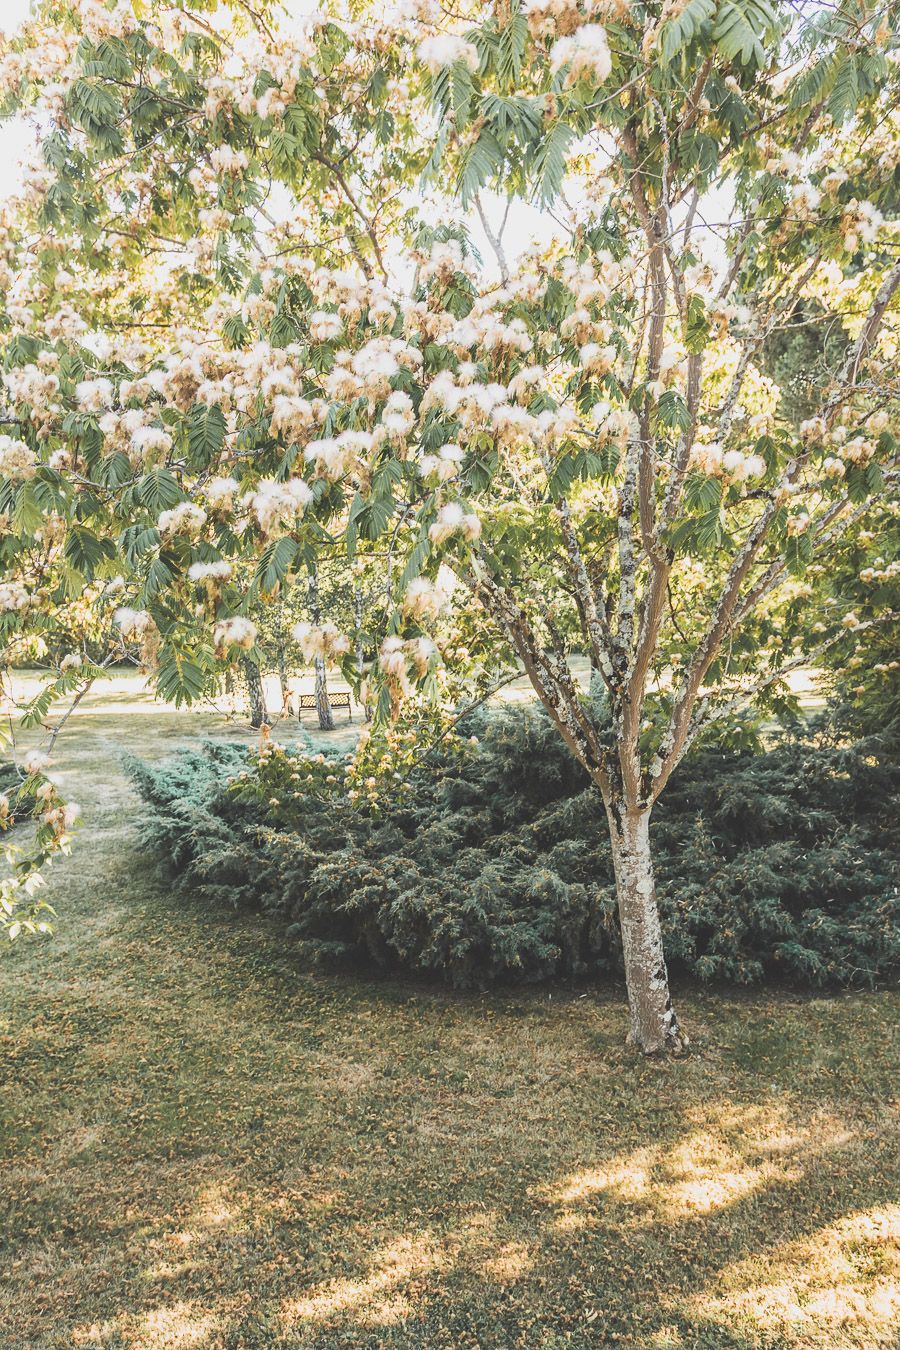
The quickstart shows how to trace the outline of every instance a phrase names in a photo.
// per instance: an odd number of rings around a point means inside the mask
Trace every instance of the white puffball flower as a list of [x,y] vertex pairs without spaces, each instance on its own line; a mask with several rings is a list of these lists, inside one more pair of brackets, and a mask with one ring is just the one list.
[[195,536],[199,533],[207,518],[205,510],[197,504],[189,502],[182,502],[173,508],[161,513],[158,519],[158,528],[162,534]]
[[569,36],[560,38],[553,44],[550,54],[550,65],[554,74],[568,66],[567,83],[572,84],[585,75],[599,84],[606,80],[612,69],[611,56],[604,28],[598,24],[585,24]]
[[236,480],[230,477],[218,477],[210,480],[205,486],[203,490],[209,509],[215,511],[226,511],[232,508],[235,494],[239,486]]
[[149,612],[128,607],[120,607],[115,611],[114,618],[123,638],[127,640],[139,637],[148,631],[154,624],[153,618]]
[[37,456],[25,442],[0,434],[0,475],[16,482],[27,481],[35,476],[37,465]]
[[194,581],[203,581],[207,580],[220,581],[227,581],[232,576],[232,568],[230,563],[224,560],[220,560],[211,563],[195,562],[188,568],[188,578]]
[[221,652],[233,644],[245,651],[251,649],[256,641],[257,631],[256,625],[250,620],[242,616],[233,616],[217,622],[213,630],[213,637],[216,648]]
[[417,48],[418,57],[433,75],[461,61],[474,75],[480,63],[479,53],[475,46],[460,36],[444,34],[424,38]]
[[478,538],[481,532],[481,522],[475,513],[466,513],[460,503],[452,502],[439,507],[435,521],[429,528],[429,537],[433,543],[439,544],[456,534],[461,533],[467,540],[471,541]]
[[347,654],[351,648],[351,640],[332,623],[316,625],[300,621],[292,630],[293,637],[300,647],[305,661],[310,663],[319,658],[331,662]]

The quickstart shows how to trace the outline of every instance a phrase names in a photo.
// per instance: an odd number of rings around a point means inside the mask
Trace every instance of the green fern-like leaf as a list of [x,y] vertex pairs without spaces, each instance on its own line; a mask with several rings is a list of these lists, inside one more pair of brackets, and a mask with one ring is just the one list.
[[298,546],[295,540],[289,536],[284,536],[267,544],[259,559],[254,574],[254,586],[265,595],[271,593],[282,583],[288,574],[297,556]]
[[476,195],[500,166],[503,160],[503,149],[493,132],[486,125],[481,131],[477,139],[462,156],[459,167],[457,187],[463,206],[468,208]]
[[738,60],[741,64],[762,67],[765,63],[764,38],[777,26],[777,16],[767,0],[721,0],[713,33],[720,52],[728,60]]
[[518,9],[512,16],[509,23],[500,31],[497,52],[497,72],[502,82],[514,87],[519,79],[522,67],[522,63],[528,36],[528,24],[525,15]]
[[824,96],[833,83],[836,66],[835,59],[829,56],[820,58],[810,67],[800,73],[790,86],[789,104],[792,109],[800,109],[816,103]]
[[846,53],[837,58],[837,67],[832,88],[827,103],[827,111],[837,125],[841,125],[855,110],[859,100],[859,82],[857,62],[854,54]]
[[678,15],[664,24],[660,35],[659,50],[662,61],[666,64],[693,41],[700,33],[703,27],[716,13],[716,0],[691,0]]
[[220,451],[224,442],[225,432],[225,419],[221,409],[218,405],[207,406],[203,404],[194,404],[190,411],[188,429],[189,451],[192,463],[205,467]]
[[565,173],[567,152],[576,135],[574,129],[562,120],[557,120],[545,135],[538,147],[535,159],[537,194],[542,204],[549,205],[554,200],[560,191]]

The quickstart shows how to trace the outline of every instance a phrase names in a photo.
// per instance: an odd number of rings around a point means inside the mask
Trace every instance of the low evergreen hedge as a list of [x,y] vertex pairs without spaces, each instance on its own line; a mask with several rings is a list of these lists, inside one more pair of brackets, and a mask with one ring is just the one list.
[[[295,762],[278,750],[260,770],[240,746],[209,744],[155,767],[132,759],[128,768],[145,804],[141,831],[182,894],[218,905],[258,910],[284,917],[287,935],[315,962],[354,961],[438,976],[458,987],[485,987],[497,982],[597,976],[621,968],[610,852],[601,802],[541,711],[521,708],[475,714],[465,731],[478,734],[479,749],[464,756],[447,752],[416,773],[411,792],[387,813],[373,814],[319,788],[339,770],[339,756],[309,755],[300,777],[314,786],[298,792]],[[900,957],[900,767],[871,740],[843,746],[822,728],[801,738],[786,739],[763,754],[706,749],[685,762],[654,814],[652,833],[670,966],[703,978],[748,983],[774,978],[807,985],[871,985],[895,975]]]

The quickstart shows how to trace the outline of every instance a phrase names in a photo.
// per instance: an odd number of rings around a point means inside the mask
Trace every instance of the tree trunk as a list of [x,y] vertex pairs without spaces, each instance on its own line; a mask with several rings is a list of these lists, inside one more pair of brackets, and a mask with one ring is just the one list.
[[277,605],[275,624],[276,648],[278,671],[282,704],[282,713],[288,709],[290,700],[290,693],[288,685],[286,659],[284,631],[283,598],[279,598]]
[[[356,631],[355,642],[355,653],[357,670],[361,684],[365,667],[364,651],[362,633],[363,607],[363,596],[361,584],[357,581],[354,587],[354,614]],[[368,699],[363,702],[365,722],[370,722],[372,714]]]
[[315,684],[314,689],[317,714],[320,729],[324,731],[334,730],[335,725],[327,690],[325,661],[322,657],[315,657]]
[[290,703],[290,692],[288,684],[285,645],[283,640],[279,640],[277,650],[277,658],[282,707],[282,712],[288,711]]
[[[314,691],[315,702],[320,730],[325,731],[334,730],[334,721],[327,690],[325,661],[322,657],[316,657],[314,665],[315,672]],[[317,568],[313,564],[309,572],[308,597],[310,617],[313,624],[318,625],[321,617],[320,612]]]
[[631,1024],[628,1040],[646,1054],[683,1053],[687,1047],[687,1039],[682,1033],[670,998],[649,838],[649,809],[630,813],[613,805],[609,811],[610,829],[623,947],[623,951]]
[[248,658],[244,658],[243,663],[244,672],[248,691],[251,726],[256,729],[268,722],[268,716],[265,701],[264,691],[259,669],[254,662]]

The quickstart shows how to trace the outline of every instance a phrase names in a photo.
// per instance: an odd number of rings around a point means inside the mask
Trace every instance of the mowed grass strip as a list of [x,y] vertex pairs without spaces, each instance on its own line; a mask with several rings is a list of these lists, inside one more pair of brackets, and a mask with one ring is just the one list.
[[179,715],[93,698],[60,748],[65,788],[85,806],[85,826],[73,856],[54,869],[51,892],[61,917],[51,943],[19,947],[0,961],[2,1055],[0,1345],[9,1350],[96,1346],[138,1349],[266,1350],[270,1347],[603,1347],[868,1350],[897,1345],[900,1145],[894,1094],[899,998],[890,992],[829,998],[678,992],[697,1053],[686,1063],[643,1063],[623,1048],[623,992],[543,991],[467,998],[405,983],[311,976],[296,963],[277,926],[254,917],[214,914],[173,901],[134,841],[135,800],[120,774],[120,749],[156,756],[192,736],[235,734],[220,718]]

